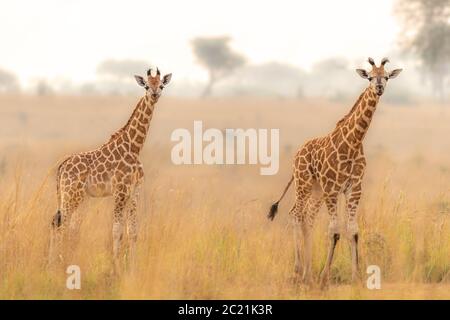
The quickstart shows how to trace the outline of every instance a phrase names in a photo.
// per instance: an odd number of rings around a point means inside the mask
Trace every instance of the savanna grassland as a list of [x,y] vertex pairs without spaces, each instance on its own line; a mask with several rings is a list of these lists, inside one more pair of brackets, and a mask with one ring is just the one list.
[[[0,96],[0,298],[5,299],[97,299],[137,298],[142,299],[260,299],[383,299],[392,298],[435,299],[450,298],[450,108],[424,103],[412,106],[395,106],[381,101],[365,142],[365,148],[368,164],[362,201],[359,209],[360,235],[363,276],[367,265],[379,264],[382,274],[382,289],[374,290],[350,285],[351,268],[348,244],[344,237],[339,242],[332,270],[331,285],[327,291],[306,290],[291,280],[294,263],[292,228],[287,215],[293,200],[292,189],[280,206],[280,212],[273,223],[266,219],[268,207],[281,193],[290,176],[292,156],[305,139],[328,133],[353,104],[314,100],[290,100],[251,98],[188,100],[162,97],[157,106],[146,144],[141,157],[145,167],[146,179],[139,206],[140,229],[136,264],[117,278],[112,277],[111,245],[112,205],[110,198],[88,199],[80,209],[83,220],[80,242],[69,263],[80,265],[82,274],[81,290],[69,291],[66,287],[65,269],[47,270],[46,263],[50,221],[56,209],[55,170],[58,161],[68,154],[95,148],[126,122],[138,97],[16,96]],[[260,176],[258,166],[211,166],[205,165],[175,166],[170,159],[170,133],[177,128],[192,128],[194,120],[203,120],[204,128],[280,128],[280,170],[276,176]],[[314,274],[318,275],[325,261],[327,214],[322,207],[314,232]],[[344,216],[342,200],[339,215]]]

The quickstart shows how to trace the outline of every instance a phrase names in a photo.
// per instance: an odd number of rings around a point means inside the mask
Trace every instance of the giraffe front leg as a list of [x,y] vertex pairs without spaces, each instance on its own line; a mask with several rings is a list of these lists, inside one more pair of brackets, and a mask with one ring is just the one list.
[[329,274],[331,266],[333,259],[335,248],[337,243],[340,237],[337,214],[337,195],[335,196],[327,197],[325,201],[326,203],[330,219],[328,230],[329,246],[326,262],[321,276],[321,287],[322,289],[327,286],[329,279]]
[[359,233],[359,229],[357,219],[357,210],[359,203],[361,195],[361,185],[359,184],[350,189],[350,190],[346,195],[347,221],[347,233],[349,238],[351,250],[352,270],[352,281],[357,282],[361,280],[359,268],[358,240]]
[[124,221],[124,210],[126,206],[129,195],[128,188],[123,185],[117,187],[114,193],[114,199],[115,203],[114,208],[113,224],[112,228],[113,248],[114,273],[119,274],[121,269],[120,266],[120,257],[122,246],[123,237]]

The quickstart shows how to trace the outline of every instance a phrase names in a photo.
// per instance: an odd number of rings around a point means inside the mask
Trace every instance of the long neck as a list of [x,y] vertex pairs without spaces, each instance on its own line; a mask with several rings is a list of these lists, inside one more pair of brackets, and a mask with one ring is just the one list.
[[379,97],[371,87],[367,87],[360,96],[351,110],[343,119],[338,122],[336,129],[336,131],[340,131],[344,140],[346,140],[351,146],[357,146],[361,144],[367,132],[377,105],[379,101]]
[[137,155],[142,150],[148,131],[151,119],[153,115],[154,105],[147,96],[143,96],[139,101],[127,123],[121,130],[122,131],[123,143],[126,144],[130,152]]

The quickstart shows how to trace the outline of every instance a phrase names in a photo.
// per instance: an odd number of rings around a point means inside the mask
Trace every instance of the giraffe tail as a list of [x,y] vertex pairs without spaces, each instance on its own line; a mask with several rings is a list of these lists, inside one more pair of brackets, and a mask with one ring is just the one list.
[[273,204],[272,205],[269,212],[268,217],[268,219],[273,220],[277,214],[279,202],[282,200],[288,190],[294,179],[293,175],[290,180],[284,190],[279,200]]
[[57,211],[52,220],[52,226],[55,227],[59,227],[61,224],[62,217],[61,212],[61,201],[60,182],[61,170],[62,166],[66,163],[67,160],[69,160],[69,157],[66,157],[62,162],[60,161],[56,171],[56,185],[57,205]]

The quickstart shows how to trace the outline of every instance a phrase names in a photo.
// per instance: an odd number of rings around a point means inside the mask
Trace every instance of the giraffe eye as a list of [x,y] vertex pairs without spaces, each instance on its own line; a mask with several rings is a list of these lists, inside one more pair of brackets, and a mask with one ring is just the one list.
[[164,89],[164,86],[161,85],[160,88],[161,90]]
[[373,77],[368,77],[368,80],[371,81],[373,80]]
[[387,82],[389,78],[387,77],[385,77],[385,79]]

